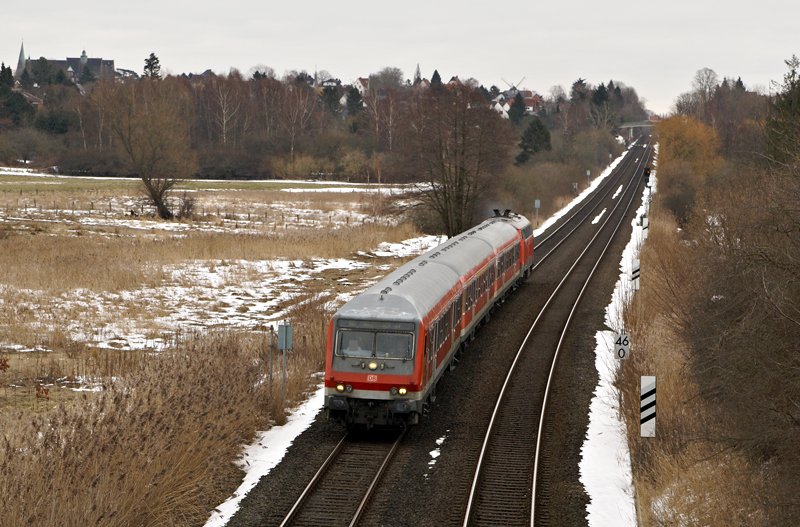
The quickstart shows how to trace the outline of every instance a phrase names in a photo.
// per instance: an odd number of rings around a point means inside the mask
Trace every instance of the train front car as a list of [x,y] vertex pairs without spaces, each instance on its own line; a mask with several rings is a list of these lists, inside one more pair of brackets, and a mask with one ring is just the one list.
[[[419,267],[420,257],[406,264],[340,308],[330,323],[327,342],[325,383],[325,405],[329,418],[345,423],[349,426],[380,427],[397,427],[418,422],[427,394],[423,376],[424,338],[423,316],[458,283],[458,276],[447,268]],[[406,283],[413,277],[414,287]]]
[[391,427],[417,423],[426,403],[432,396],[438,381],[473,335],[478,325],[489,318],[491,311],[529,272],[532,266],[533,246],[532,230],[527,218],[506,211],[457,236],[407,263],[343,306],[334,316],[328,329],[325,381],[325,405],[329,418],[352,426]]

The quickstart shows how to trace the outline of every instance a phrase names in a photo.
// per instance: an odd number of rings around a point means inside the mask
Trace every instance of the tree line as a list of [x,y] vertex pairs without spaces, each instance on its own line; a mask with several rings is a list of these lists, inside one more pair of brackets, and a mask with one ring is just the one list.
[[346,86],[325,72],[315,76],[293,70],[279,79],[268,66],[255,67],[247,77],[235,69],[223,76],[211,73],[161,77],[159,58],[153,53],[145,61],[143,77],[114,82],[98,80],[82,86],[85,94],[49,75],[33,93],[41,96],[45,107],[35,112],[19,93],[11,89],[10,68],[3,68],[3,85],[9,88],[0,94],[0,160],[35,159],[39,165],[52,166],[67,174],[136,175],[155,182],[146,192],[153,200],[169,190],[169,180],[187,176],[214,178],[333,178],[367,182],[456,181],[457,189],[431,198],[430,205],[448,230],[470,223],[482,185],[500,183],[511,164],[522,165],[554,147],[565,160],[577,137],[589,141],[599,129],[607,139],[620,119],[644,117],[645,111],[634,90],[612,81],[595,87],[579,78],[568,96],[563,88],[554,88],[534,116],[524,110],[518,92],[507,120],[491,109],[491,100],[501,93],[497,87],[486,88],[474,79],[444,83],[436,70],[428,84],[417,70],[413,80],[405,80],[399,68],[387,67],[358,82],[362,85]]
[[[800,466],[800,354],[800,213],[796,204],[800,191],[800,59],[791,57],[783,80],[774,84],[771,96],[748,89],[741,78],[720,78],[707,67],[696,74],[691,91],[677,98],[674,116],[659,124],[658,199],[674,217],[674,223],[656,229],[644,248],[642,271],[648,266],[652,276],[648,284],[642,279],[641,303],[630,309],[631,323],[639,328],[640,358],[624,364],[626,413],[631,419],[634,470],[641,484],[636,495],[653,497],[652,507],[641,507],[652,524],[690,523],[700,525],[793,525],[800,516],[799,482]],[[659,399],[669,402],[659,410],[659,438],[653,442],[638,439],[639,394],[638,375],[656,374],[668,390],[659,390]],[[658,358],[666,349],[678,358],[671,366]],[[663,365],[656,373],[653,363]]]

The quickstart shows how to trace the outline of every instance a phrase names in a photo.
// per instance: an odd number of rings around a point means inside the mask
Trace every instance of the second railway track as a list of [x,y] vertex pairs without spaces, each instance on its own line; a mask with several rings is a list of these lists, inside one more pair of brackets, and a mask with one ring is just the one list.
[[[357,509],[362,509],[358,525],[461,525],[486,423],[492,412],[491,399],[498,389],[513,357],[509,343],[522,341],[533,317],[527,318],[534,308],[538,310],[577,254],[597,227],[589,224],[598,211],[614,202],[611,194],[623,180],[633,177],[636,157],[645,152],[639,144],[581,207],[560,221],[537,241],[537,266],[541,266],[515,296],[510,297],[465,352],[456,371],[444,377],[437,390],[437,402],[419,426],[410,429],[393,462],[386,464],[386,473],[376,487],[367,507],[362,507],[362,497],[375,478],[376,462],[362,463],[358,474],[339,476],[343,472],[324,470],[318,486],[336,489],[302,498],[306,502],[286,525],[351,525]],[[309,430],[295,441],[285,460],[247,496],[240,511],[229,523],[230,527],[257,525],[279,525],[341,436],[336,434],[337,429],[318,419]],[[429,452],[442,442],[441,455],[433,461]],[[539,390],[544,390],[544,380],[538,380]],[[511,463],[509,472],[519,470]],[[528,390],[535,391],[532,380]],[[492,524],[504,521],[497,517]]]

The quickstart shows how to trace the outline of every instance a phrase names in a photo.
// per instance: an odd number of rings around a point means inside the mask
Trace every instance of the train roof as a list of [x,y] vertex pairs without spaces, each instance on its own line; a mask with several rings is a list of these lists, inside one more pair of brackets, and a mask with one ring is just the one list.
[[342,306],[334,317],[339,318],[362,320],[390,319],[400,321],[419,321],[467,274],[517,236],[519,230],[530,224],[526,218],[514,215],[490,218],[474,228],[451,238],[434,248],[406,263]]

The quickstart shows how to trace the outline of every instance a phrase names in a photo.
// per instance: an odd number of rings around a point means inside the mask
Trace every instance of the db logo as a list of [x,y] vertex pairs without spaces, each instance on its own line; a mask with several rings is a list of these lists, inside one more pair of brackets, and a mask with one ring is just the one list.
[[376,375],[367,375],[367,382],[371,382],[370,383],[379,381],[378,380],[378,376]]

